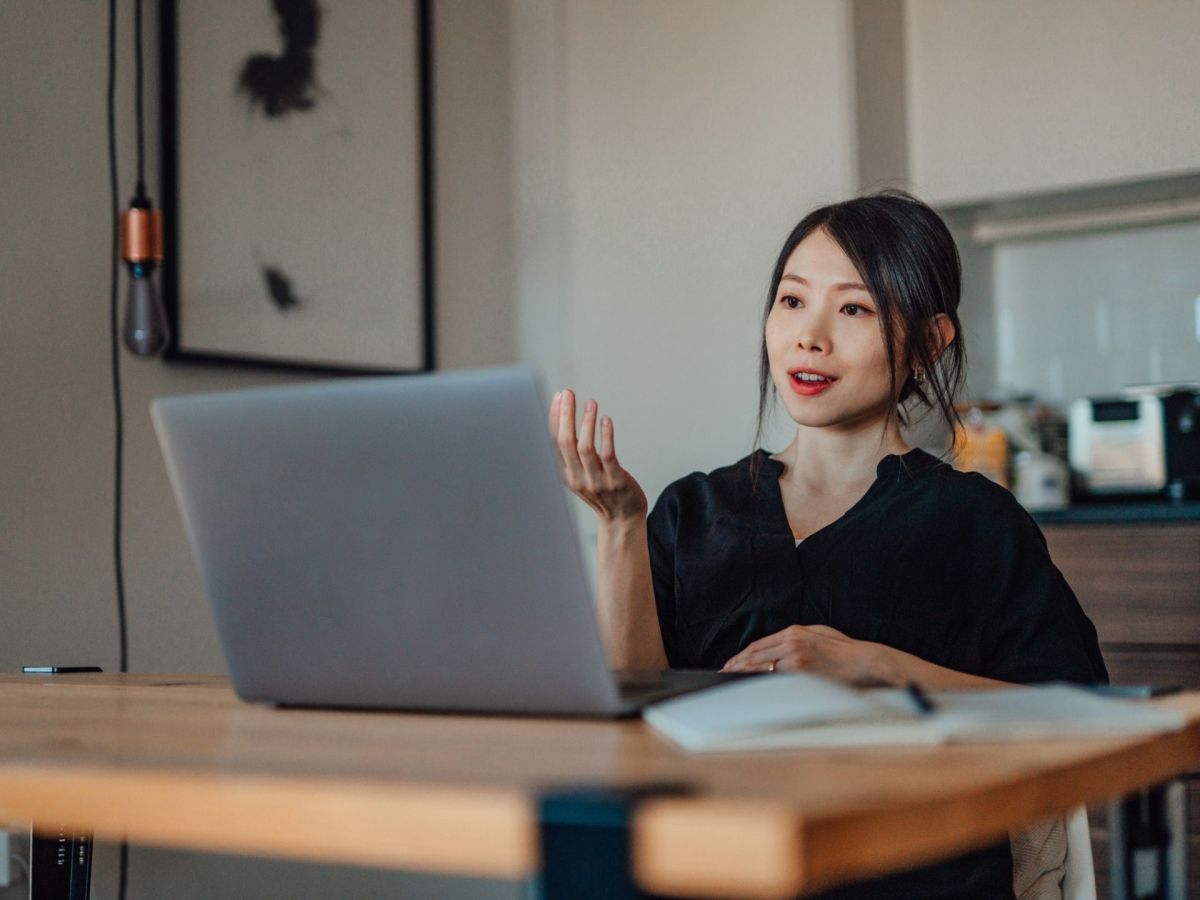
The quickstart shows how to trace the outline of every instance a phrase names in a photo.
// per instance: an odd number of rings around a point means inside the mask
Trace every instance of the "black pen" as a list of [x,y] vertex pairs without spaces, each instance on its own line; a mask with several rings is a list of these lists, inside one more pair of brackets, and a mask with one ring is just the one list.
[[914,682],[909,682],[906,686],[906,691],[922,714],[929,714],[935,712],[937,707],[924,691]]

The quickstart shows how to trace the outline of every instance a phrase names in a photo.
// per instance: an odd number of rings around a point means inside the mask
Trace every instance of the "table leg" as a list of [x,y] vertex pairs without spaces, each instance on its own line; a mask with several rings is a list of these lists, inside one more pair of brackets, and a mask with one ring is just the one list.
[[1187,826],[1186,789],[1182,780],[1177,779],[1112,802],[1108,808],[1111,870],[1110,875],[1112,900],[1184,900],[1187,896]]
[[648,797],[689,793],[684,785],[670,784],[618,789],[570,789],[551,791],[543,795],[540,808],[540,836],[542,867],[534,895],[542,900],[651,900],[656,896],[641,891],[633,881],[630,824],[638,804]]
[[29,871],[30,887],[30,900],[89,900],[92,859],[92,837],[91,832],[73,829],[63,825],[48,827],[36,824],[31,831],[31,846]]

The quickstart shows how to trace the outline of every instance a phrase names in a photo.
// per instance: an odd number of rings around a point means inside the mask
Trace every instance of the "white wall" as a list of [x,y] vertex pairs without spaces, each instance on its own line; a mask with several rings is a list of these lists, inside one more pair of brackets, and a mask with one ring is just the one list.
[[[534,284],[526,265],[546,276],[541,290],[558,294],[559,345],[549,354],[526,343],[527,358],[552,360],[551,374],[586,397],[595,397],[615,421],[618,454],[653,499],[668,482],[687,473],[733,462],[752,450],[760,318],[775,257],[790,228],[815,204],[846,198],[854,189],[855,162],[848,7],[837,0],[732,4],[720,0],[651,2],[528,1],[517,7],[542,27],[522,35],[516,58],[518,142],[543,148],[554,196],[519,200],[518,241],[522,248],[553,242],[560,264],[549,275],[543,259],[521,253],[519,284]],[[524,171],[525,183],[536,182],[536,169]],[[521,83],[524,62],[531,76]]]
[[435,135],[437,366],[445,368],[511,363],[517,358],[516,230],[514,220],[512,113],[514,104],[510,48],[513,12],[508,0],[435,0]]
[[1193,222],[977,245],[968,237],[973,218],[1044,214],[1195,195],[1200,169],[1200,61],[1194,49],[1200,28],[1200,4],[1186,0],[1036,0],[903,0],[908,143],[912,189],[951,212],[964,262],[963,319],[969,358],[969,395],[977,399],[1018,392],[1055,404],[1136,382],[1194,379],[1200,359],[1193,333],[1193,299],[1200,290]]
[[992,197],[1168,175],[1197,168],[1200,151],[1200,54],[1196,53],[1196,36],[1200,31],[1200,5],[1192,0],[1019,0],[905,0],[911,174],[914,187],[928,201],[947,204]]
[[1114,392],[1128,384],[1195,380],[1200,372],[1200,324],[1196,320],[1196,298],[1200,296],[1200,262],[1195,251],[1200,244],[1200,223],[1188,222],[1004,244],[995,249],[995,325],[998,385],[1009,392],[1032,393],[1051,403],[1064,404],[1077,397]]
[[864,192],[887,187],[907,186],[909,173],[908,148],[908,110],[904,28],[904,0],[851,0],[854,68],[855,131],[858,163],[858,186]]

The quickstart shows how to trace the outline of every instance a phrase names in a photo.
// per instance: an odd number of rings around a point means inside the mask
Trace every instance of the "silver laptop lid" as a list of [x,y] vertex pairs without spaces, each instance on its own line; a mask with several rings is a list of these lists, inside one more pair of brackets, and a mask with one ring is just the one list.
[[236,691],[245,699],[293,704],[546,713],[611,713],[620,709],[616,687],[601,644],[568,498],[558,476],[537,378],[529,368],[510,368],[360,379],[156,400],[151,411]]

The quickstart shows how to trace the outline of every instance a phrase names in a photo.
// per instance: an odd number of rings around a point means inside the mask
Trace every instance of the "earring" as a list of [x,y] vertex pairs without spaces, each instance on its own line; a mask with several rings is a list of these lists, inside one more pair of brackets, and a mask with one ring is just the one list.
[[919,385],[925,385],[926,376],[924,370],[916,370],[913,375],[915,382]]

